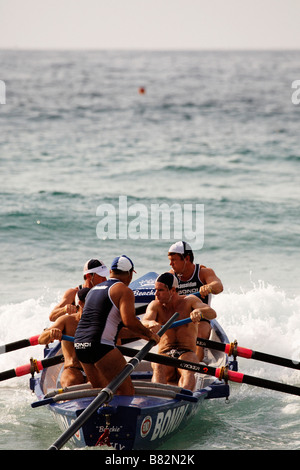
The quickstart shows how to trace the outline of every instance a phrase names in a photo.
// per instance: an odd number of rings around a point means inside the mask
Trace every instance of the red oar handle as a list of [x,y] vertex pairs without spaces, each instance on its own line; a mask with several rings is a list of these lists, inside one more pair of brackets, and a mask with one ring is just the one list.
[[58,364],[64,361],[63,354],[40,360],[34,360],[30,363],[25,365],[19,366],[17,368],[8,370],[0,373],[0,381],[6,380],[11,378],[18,377],[35,372],[39,372],[45,368]]
[[[236,352],[238,356],[250,359],[252,358],[253,351],[250,349],[241,347],[237,346],[239,347],[236,347]],[[232,344],[226,344],[225,347],[224,352],[229,355],[233,354],[232,353]]]
[[36,335],[29,338],[20,340],[0,346],[0,354],[2,354],[16,350],[30,346],[38,345],[38,339],[40,335]]
[[222,343],[202,338],[197,338],[197,345],[203,347],[211,348],[216,350],[223,351],[230,356],[239,356],[244,358],[257,360],[273,364],[295,369],[300,371],[300,362],[285,358],[284,357],[276,356],[266,353],[252,350],[244,347],[237,346],[236,342],[232,343]]

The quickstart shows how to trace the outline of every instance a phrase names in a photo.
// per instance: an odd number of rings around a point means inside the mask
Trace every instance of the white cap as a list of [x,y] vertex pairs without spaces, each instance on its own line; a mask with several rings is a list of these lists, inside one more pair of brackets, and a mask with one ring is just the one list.
[[89,259],[85,264],[83,270],[83,275],[89,274],[90,273],[94,273],[99,275],[100,276],[105,277],[109,277],[109,271],[107,267],[105,266],[103,262],[96,259]]
[[183,241],[179,241],[170,246],[170,247],[168,251],[170,253],[177,253],[183,255],[188,251],[192,251],[192,249],[190,245],[187,242]]

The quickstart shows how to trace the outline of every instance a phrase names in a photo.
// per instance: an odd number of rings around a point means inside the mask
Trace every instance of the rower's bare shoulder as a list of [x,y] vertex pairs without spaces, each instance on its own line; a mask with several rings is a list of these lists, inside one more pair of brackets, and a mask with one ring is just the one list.
[[157,312],[159,310],[160,306],[160,304],[158,300],[156,299],[154,300],[152,300],[147,306],[146,310],[146,314],[152,312]]
[[199,297],[192,294],[191,294],[185,297],[185,299],[186,303],[193,308],[204,306],[206,305]]

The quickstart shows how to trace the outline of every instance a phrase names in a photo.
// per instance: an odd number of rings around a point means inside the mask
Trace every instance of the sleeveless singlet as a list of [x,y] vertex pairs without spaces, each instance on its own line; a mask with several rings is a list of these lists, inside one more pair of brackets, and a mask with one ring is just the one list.
[[[199,294],[199,291],[200,287],[204,285],[201,281],[200,278],[200,271],[201,267],[198,263],[197,265],[196,263],[194,271],[190,279],[183,281],[181,279],[176,273],[174,273],[178,281],[178,291],[179,295]],[[203,302],[209,305],[210,305],[210,300],[211,296],[210,294],[204,298],[200,297]]]
[[123,326],[119,310],[112,301],[110,295],[110,288],[116,283],[121,281],[114,279],[110,279],[92,288],[86,297],[85,304],[82,315],[77,327],[74,339],[74,343],[85,343],[89,342],[98,343],[115,346],[119,331]]

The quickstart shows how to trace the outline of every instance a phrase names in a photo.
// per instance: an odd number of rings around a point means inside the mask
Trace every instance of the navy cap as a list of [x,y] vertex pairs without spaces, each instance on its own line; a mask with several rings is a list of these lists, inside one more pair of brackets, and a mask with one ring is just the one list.
[[136,272],[134,269],[134,265],[131,259],[125,255],[121,255],[121,256],[116,257],[113,261],[111,265],[111,270],[115,271],[117,270],[125,272],[128,272],[132,270],[135,272]]
[[169,291],[172,287],[178,288],[178,281],[176,277],[171,273],[169,272],[165,272],[157,277],[156,282],[159,282],[164,284],[168,287]]

